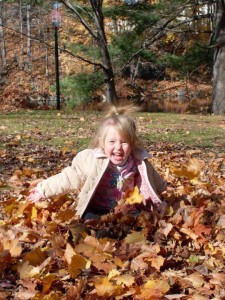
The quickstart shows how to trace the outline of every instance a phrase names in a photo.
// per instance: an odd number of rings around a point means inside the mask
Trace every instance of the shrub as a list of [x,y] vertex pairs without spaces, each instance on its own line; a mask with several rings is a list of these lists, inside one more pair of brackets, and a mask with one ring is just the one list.
[[166,62],[167,67],[178,71],[182,76],[187,75],[187,73],[198,73],[198,68],[199,68],[203,65],[212,63],[212,53],[203,45],[199,45],[195,44],[189,48],[180,56],[173,54],[168,54],[164,56],[163,61],[165,64]]
[[73,76],[68,76],[62,79],[61,82],[61,89],[62,93],[66,98],[66,106],[69,108],[73,108],[79,105],[84,105],[89,103],[93,94],[100,86],[103,82],[103,76],[101,73],[97,72],[95,73],[90,74],[84,73],[78,74],[77,76],[71,77]]

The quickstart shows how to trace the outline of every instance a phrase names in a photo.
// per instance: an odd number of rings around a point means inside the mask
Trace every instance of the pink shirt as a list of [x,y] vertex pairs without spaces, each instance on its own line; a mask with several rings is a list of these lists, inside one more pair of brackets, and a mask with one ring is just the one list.
[[128,159],[126,164],[122,167],[116,166],[110,163],[101,180],[98,186],[94,195],[91,200],[89,207],[91,209],[92,207],[96,209],[101,208],[99,209],[104,209],[108,210],[112,209],[116,206],[118,201],[124,196],[126,192],[132,189],[135,185],[135,176],[137,173],[137,168],[133,157],[131,155]]

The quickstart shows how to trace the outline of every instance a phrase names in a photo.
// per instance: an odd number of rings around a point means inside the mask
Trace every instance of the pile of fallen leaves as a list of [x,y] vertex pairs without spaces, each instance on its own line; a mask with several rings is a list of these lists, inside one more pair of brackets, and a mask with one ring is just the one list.
[[137,189],[120,201],[115,210],[98,220],[83,221],[75,216],[76,195],[72,194],[54,198],[34,204],[28,203],[26,199],[30,182],[42,175],[34,168],[25,167],[15,171],[11,184],[21,188],[16,192],[7,192],[2,195],[0,205],[0,299],[68,299],[74,300],[85,299],[89,300],[104,299],[194,299],[198,300],[211,299],[225,299],[225,206],[224,155],[211,152],[204,156],[200,150],[187,150],[183,152],[175,152],[172,146],[168,151],[153,153],[152,162],[168,181],[168,188],[163,197],[167,204],[161,212],[143,212],[136,216],[128,213],[130,206],[140,202],[140,196]]

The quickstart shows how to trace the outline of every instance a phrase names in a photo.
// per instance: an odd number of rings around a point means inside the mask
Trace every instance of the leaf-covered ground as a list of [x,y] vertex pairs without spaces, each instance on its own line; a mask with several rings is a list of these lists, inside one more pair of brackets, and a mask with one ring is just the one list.
[[[200,300],[211,299],[225,299],[225,201],[225,154],[221,147],[209,149],[187,146],[181,143],[164,142],[146,143],[147,148],[152,155],[151,160],[157,169],[168,182],[168,188],[163,196],[168,205],[160,214],[143,212],[138,216],[128,215],[126,201],[138,201],[138,195],[134,193],[131,199],[123,199],[115,210],[98,221],[83,222],[75,217],[74,203],[76,199],[76,194],[61,196],[34,205],[27,202],[26,198],[31,182],[41,177],[46,177],[57,172],[70,163],[77,150],[71,151],[69,145],[59,148],[38,143],[43,139],[50,139],[50,131],[43,132],[34,126],[32,130],[24,129],[23,133],[2,135],[4,146],[0,151],[1,166],[0,189],[1,187],[0,219],[0,299],[84,299],[88,300],[105,299],[192,299]],[[92,133],[92,129],[86,131],[84,123],[78,129],[80,135],[90,137]],[[144,120],[139,124],[144,132],[147,125]],[[66,132],[65,128],[59,133]]]

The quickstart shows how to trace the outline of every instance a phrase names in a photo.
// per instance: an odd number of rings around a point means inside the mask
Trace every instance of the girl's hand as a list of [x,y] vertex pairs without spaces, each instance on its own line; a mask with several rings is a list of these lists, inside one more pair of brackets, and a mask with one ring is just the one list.
[[33,188],[29,193],[28,198],[27,196],[28,201],[29,201],[33,203],[34,203],[44,198],[43,196],[39,191],[37,187]]

